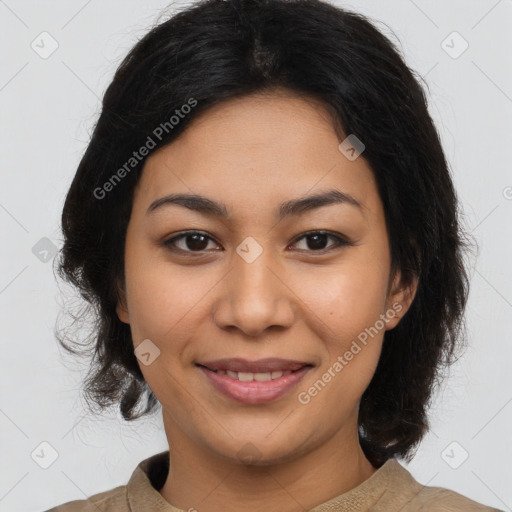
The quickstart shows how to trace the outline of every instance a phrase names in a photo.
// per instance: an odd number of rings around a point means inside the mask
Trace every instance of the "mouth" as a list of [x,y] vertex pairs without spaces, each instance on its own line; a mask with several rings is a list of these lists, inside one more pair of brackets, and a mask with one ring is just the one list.
[[224,395],[238,402],[252,405],[265,403],[281,397],[288,393],[314,366],[310,363],[278,359],[269,359],[251,362],[246,360],[236,359],[228,359],[204,363],[196,363],[196,365],[207,378],[208,382],[218,391]]
[[237,373],[258,375],[265,374],[270,374],[272,379],[282,376],[272,377],[272,373],[282,372],[287,374],[300,370],[306,366],[313,366],[312,363],[302,361],[277,358],[269,358],[252,361],[241,358],[230,358],[228,359],[220,359],[213,361],[208,361],[196,363],[196,365],[204,367],[214,372],[224,374]]
[[296,370],[278,370],[270,372],[239,372],[228,370],[223,370],[221,369],[215,370],[203,365],[198,364],[196,365],[219,375],[226,375],[233,379],[245,382],[249,382],[253,381],[263,382],[277,379],[283,376],[298,372],[307,367],[312,367],[312,365],[306,365]]

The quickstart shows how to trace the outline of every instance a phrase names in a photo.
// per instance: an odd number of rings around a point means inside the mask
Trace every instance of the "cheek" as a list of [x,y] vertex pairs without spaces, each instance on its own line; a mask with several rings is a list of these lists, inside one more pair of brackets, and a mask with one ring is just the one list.
[[302,273],[300,280],[300,297],[311,311],[329,327],[331,331],[343,337],[357,335],[360,330],[374,324],[385,306],[388,276],[386,269],[372,261],[347,262],[323,273]]
[[184,315],[183,310],[187,308],[187,299],[190,295],[190,286],[185,294],[186,283],[179,269],[168,264],[164,264],[147,250],[127,242],[127,248],[125,265],[127,300],[132,332],[138,333],[134,337],[135,343],[140,336],[157,340],[162,338],[179,320]]
[[190,332],[191,326],[199,325],[201,315],[205,314],[204,309],[208,296],[222,277],[208,265],[184,266],[173,264],[162,254],[156,255],[142,249],[126,255],[126,275],[127,297],[131,328],[136,342],[145,338],[160,340],[160,343],[168,343],[169,339],[180,340]]
[[327,403],[333,396],[340,397],[347,401],[347,406],[354,405],[368,385],[375,371],[380,355],[384,331],[379,316],[384,312],[388,277],[387,268],[370,259],[347,262],[321,279],[303,278],[303,293],[307,300],[308,309],[315,314],[309,316],[313,323],[315,318],[322,320],[313,328],[324,341],[326,356],[323,366],[324,373],[320,380],[327,382],[330,392],[324,393],[318,403]]

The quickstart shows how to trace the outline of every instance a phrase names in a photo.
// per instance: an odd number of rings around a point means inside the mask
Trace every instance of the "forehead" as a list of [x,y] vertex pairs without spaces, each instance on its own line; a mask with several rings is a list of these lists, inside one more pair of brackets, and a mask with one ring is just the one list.
[[223,102],[207,110],[193,120],[176,140],[159,150],[147,159],[138,191],[145,197],[146,206],[166,192],[193,193],[217,197],[225,203],[241,202],[252,211],[259,210],[283,200],[284,195],[291,198],[299,197],[322,190],[336,188],[365,202],[371,201],[376,192],[373,174],[367,162],[360,157],[353,161],[348,160],[337,148],[342,140],[336,131],[328,109],[317,100],[278,90],[274,93],[256,94]]
[[262,92],[227,100],[210,108],[193,120],[181,137],[183,144],[198,144],[236,147],[241,145],[247,148],[262,145],[269,147],[296,143],[315,132],[320,136],[330,132],[335,137],[332,117],[329,108],[314,98],[300,95],[284,89],[277,89],[272,91]]

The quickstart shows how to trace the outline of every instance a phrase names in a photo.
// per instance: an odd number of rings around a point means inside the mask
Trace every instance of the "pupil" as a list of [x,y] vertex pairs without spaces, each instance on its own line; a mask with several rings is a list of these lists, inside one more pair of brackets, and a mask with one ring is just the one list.
[[[195,235],[190,235],[186,237],[187,242],[186,244],[188,249],[192,250],[196,250],[200,251],[204,249],[207,245],[206,237],[205,235],[197,234],[193,234]],[[192,239],[193,239],[192,243],[190,243],[191,238]]]
[[308,248],[311,249],[324,249],[325,247],[325,243],[327,239],[328,235],[324,234],[314,234],[316,235],[312,235],[308,236],[309,240],[313,239],[314,241],[312,244],[308,242]]

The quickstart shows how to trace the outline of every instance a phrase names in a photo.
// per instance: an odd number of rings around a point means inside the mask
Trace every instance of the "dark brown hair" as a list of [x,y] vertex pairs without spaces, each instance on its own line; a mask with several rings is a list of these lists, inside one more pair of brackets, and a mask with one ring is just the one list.
[[[201,113],[224,100],[282,87],[306,97],[318,98],[330,111],[345,134],[355,134],[366,146],[363,156],[373,170],[385,211],[393,271],[400,270],[406,281],[416,277],[420,281],[412,305],[395,329],[386,332],[378,368],[360,401],[359,428],[361,447],[376,468],[395,454],[407,459],[428,429],[427,410],[442,368],[452,363],[458,344],[464,342],[463,316],[470,284],[463,259],[467,241],[459,222],[459,209],[448,166],[418,77],[408,68],[395,45],[363,16],[318,0],[201,0],[152,28],[132,49],[120,65],[103,98],[102,110],[65,200],[62,216],[64,242],[58,265],[59,276],[76,287],[89,306],[94,323],[89,337],[90,349],[56,330],[61,345],[74,354],[93,355],[83,390],[89,403],[104,408],[117,404],[124,419],[131,420],[151,412],[158,402],[144,380],[135,355],[129,326],[119,321],[115,309],[124,280],[124,244],[136,184],[141,176],[146,156],[134,162],[129,158],[151,138],[155,144],[150,153],[174,140]],[[168,121],[192,99],[197,103],[176,124]],[[116,173],[123,176],[106,193],[100,192]]]

